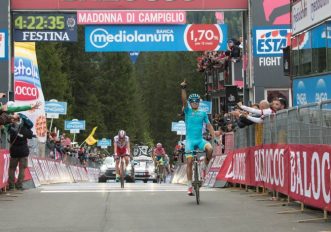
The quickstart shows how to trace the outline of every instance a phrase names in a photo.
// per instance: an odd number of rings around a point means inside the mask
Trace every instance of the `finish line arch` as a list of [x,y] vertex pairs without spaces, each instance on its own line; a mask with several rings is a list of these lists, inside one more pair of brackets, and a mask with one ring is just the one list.
[[58,11],[65,10],[106,10],[104,9],[113,10],[187,10],[195,10],[204,11],[217,10],[240,11],[248,9],[248,0],[46,0],[11,0],[10,7],[11,11],[25,11],[30,10],[34,11],[47,10],[54,10]]

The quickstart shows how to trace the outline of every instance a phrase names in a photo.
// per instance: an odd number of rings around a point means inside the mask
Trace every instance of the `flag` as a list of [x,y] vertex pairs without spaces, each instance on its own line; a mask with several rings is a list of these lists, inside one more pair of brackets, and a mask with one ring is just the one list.
[[94,127],[92,131],[89,136],[85,139],[85,142],[89,145],[93,145],[98,142],[97,141],[94,137],[93,138],[95,132],[97,128],[98,127]]

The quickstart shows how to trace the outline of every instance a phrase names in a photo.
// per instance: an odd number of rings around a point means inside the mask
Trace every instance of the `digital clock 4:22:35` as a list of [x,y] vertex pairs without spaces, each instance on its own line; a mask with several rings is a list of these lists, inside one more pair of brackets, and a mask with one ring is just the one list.
[[64,15],[40,14],[18,14],[14,16],[14,28],[17,30],[62,30],[66,29],[65,21],[65,17]]

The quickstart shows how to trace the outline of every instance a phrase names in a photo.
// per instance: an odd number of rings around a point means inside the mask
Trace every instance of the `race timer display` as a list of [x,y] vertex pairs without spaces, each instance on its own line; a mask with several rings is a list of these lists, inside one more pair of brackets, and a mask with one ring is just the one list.
[[14,41],[19,42],[34,42],[38,41],[49,42],[57,42],[61,41],[66,42],[70,42],[77,41],[77,19],[76,14],[72,13],[38,13],[35,12],[31,13],[13,13],[13,35]]
[[70,19],[71,15],[61,14],[52,14],[47,13],[43,14],[14,14],[14,29],[19,30],[63,30],[67,28],[67,27],[71,27],[75,26],[76,22]]

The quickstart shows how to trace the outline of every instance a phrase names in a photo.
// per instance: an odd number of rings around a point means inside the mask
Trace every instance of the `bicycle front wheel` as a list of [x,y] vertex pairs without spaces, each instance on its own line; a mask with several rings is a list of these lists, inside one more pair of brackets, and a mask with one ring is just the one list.
[[124,162],[121,160],[120,164],[121,166],[120,172],[121,172],[120,180],[121,184],[121,188],[124,188],[124,184],[125,174],[124,166]]
[[199,206],[200,200],[200,191],[199,193],[200,185],[199,172],[198,168],[198,164],[196,161],[194,164],[194,187],[196,199],[196,202]]

